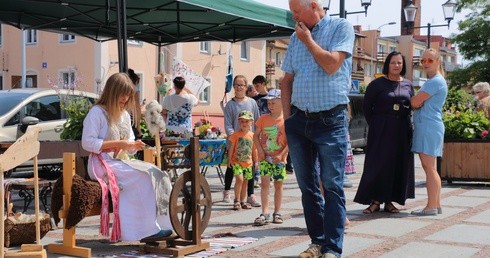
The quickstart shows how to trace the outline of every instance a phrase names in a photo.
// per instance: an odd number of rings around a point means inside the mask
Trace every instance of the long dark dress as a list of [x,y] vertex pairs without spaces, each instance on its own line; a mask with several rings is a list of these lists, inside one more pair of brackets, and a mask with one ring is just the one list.
[[369,204],[374,200],[381,202],[395,202],[404,206],[406,198],[414,198],[414,156],[410,150],[412,133],[410,97],[414,95],[413,85],[409,80],[397,81],[392,81],[383,76],[371,82],[367,88],[363,105],[364,114],[369,126],[368,136],[363,174],[354,201],[363,204]]

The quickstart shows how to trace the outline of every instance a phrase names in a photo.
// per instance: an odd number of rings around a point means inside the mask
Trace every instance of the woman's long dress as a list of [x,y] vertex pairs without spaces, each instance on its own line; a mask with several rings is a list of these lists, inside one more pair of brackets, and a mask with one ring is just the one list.
[[[84,149],[92,153],[89,158],[88,174],[92,179],[96,180],[95,174],[107,180],[106,171],[100,161],[95,154],[100,153],[103,158],[114,173],[119,187],[120,195],[119,204],[121,227],[121,240],[130,241],[139,240],[143,238],[158,233],[161,229],[172,229],[171,224],[167,213],[168,205],[168,200],[171,190],[171,184],[167,173],[162,171],[152,164],[137,160],[122,160],[113,158],[113,153],[101,152],[101,145],[104,140],[127,139],[134,139],[134,135],[131,129],[130,116],[126,111],[121,118],[120,122],[117,126],[109,127],[106,112],[99,106],[94,106],[89,112],[85,118],[82,138],[82,145]],[[159,189],[157,193],[154,189]]]
[[384,77],[380,77],[369,84],[366,91],[363,107],[365,117],[369,126],[368,137],[363,174],[354,201],[363,204],[369,204],[374,200],[381,202],[395,202],[404,206],[406,198],[414,198],[414,157],[410,149],[412,133],[410,99],[414,94],[413,85],[409,80],[397,81],[392,81]]

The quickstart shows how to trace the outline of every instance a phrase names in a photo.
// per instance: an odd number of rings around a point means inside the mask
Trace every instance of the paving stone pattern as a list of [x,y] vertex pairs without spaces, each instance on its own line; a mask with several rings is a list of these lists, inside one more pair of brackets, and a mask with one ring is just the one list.
[[[402,211],[398,214],[379,212],[368,215],[361,214],[365,206],[357,204],[352,201],[361,177],[364,155],[359,153],[354,156],[357,173],[348,177],[354,183],[354,187],[346,189],[347,213],[351,223],[344,236],[344,257],[490,257],[490,184],[480,183],[449,184],[443,181],[442,198],[443,214],[438,216],[418,217],[410,215],[410,211],[424,207],[426,203],[425,176],[417,156],[416,159],[416,199],[408,199],[405,206],[395,205]],[[206,176],[210,185],[214,204],[211,219],[204,235],[231,233],[241,236],[259,238],[256,242],[222,253],[219,257],[294,257],[309,246],[309,239],[306,230],[301,203],[301,195],[294,175],[289,175],[284,185],[283,207],[282,212],[284,224],[270,224],[259,227],[253,226],[253,221],[261,212],[260,207],[249,210],[232,211],[232,204],[221,202],[223,188],[216,174],[211,169]],[[119,254],[138,248],[138,242],[126,242],[112,243],[98,236],[98,217],[90,217],[83,220],[77,228],[77,243],[83,246],[91,247],[94,256],[108,257],[112,254]],[[43,244],[60,241],[62,234],[61,228],[50,231],[42,240]],[[260,189],[255,189],[255,193],[260,201]],[[62,257],[50,253],[47,257]],[[272,203],[270,210],[273,211]]]

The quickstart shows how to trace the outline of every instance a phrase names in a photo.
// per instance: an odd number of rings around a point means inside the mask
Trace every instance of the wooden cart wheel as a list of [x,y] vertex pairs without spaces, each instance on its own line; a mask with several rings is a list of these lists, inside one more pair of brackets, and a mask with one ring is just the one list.
[[[170,198],[170,218],[173,228],[179,237],[186,240],[192,240],[192,223],[191,200],[191,171],[186,171],[178,177],[173,186]],[[200,233],[201,235],[206,228],[210,220],[212,204],[212,200],[210,188],[208,183],[204,176],[200,175],[200,184],[199,189],[200,193],[200,197],[197,202],[200,209],[201,216]]]

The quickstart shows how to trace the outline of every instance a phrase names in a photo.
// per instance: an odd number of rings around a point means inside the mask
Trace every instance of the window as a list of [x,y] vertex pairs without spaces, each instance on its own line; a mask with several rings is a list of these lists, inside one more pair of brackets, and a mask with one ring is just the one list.
[[62,34],[61,37],[61,43],[74,42],[75,40],[75,35],[71,34]]
[[139,91],[139,98],[138,100],[141,106],[141,103],[143,103],[144,97],[144,89],[143,84],[144,80],[143,75],[142,73],[138,73],[135,72],[139,77],[140,78],[139,82],[136,86],[137,91]]
[[424,50],[420,49],[415,49],[414,54],[414,56],[419,56],[420,58],[423,54]]
[[385,46],[380,44],[379,43],[377,47],[378,49],[378,53],[383,53],[384,55],[385,51]]
[[245,41],[242,41],[240,47],[241,45],[241,51],[240,56],[241,60],[248,61],[249,61],[249,42]]
[[[206,88],[199,94],[198,99],[200,103],[210,103],[210,93],[211,85],[210,86]],[[211,84],[211,82],[212,81],[208,78],[205,79]]]
[[281,58],[281,54],[280,52],[276,52],[275,55],[275,65],[277,66],[281,66],[282,62]]
[[20,123],[20,117],[31,116],[38,118],[40,122],[57,120],[61,120],[60,98],[56,95],[41,97],[30,102],[23,107],[20,112],[12,117],[5,125],[14,125]]
[[0,48],[2,45],[2,24],[0,24]]
[[209,54],[211,53],[210,42],[208,41],[204,42],[200,42],[200,51],[201,53],[205,53]]
[[393,46],[390,46],[389,49],[390,54],[391,53],[397,50],[397,48]]
[[31,77],[26,77],[26,88],[33,88],[34,86],[33,82],[33,78]]
[[63,81],[63,88],[66,89],[73,89],[75,86],[75,72],[73,71],[64,71],[66,72],[61,72],[61,77]]
[[0,75],[0,90],[3,90],[3,77],[4,76]]
[[26,44],[33,44],[37,43],[37,30],[33,30],[30,29],[26,30],[25,29],[26,37]]
[[367,76],[371,76],[372,72],[371,69],[373,68],[369,65],[367,64],[364,64],[364,75]]

